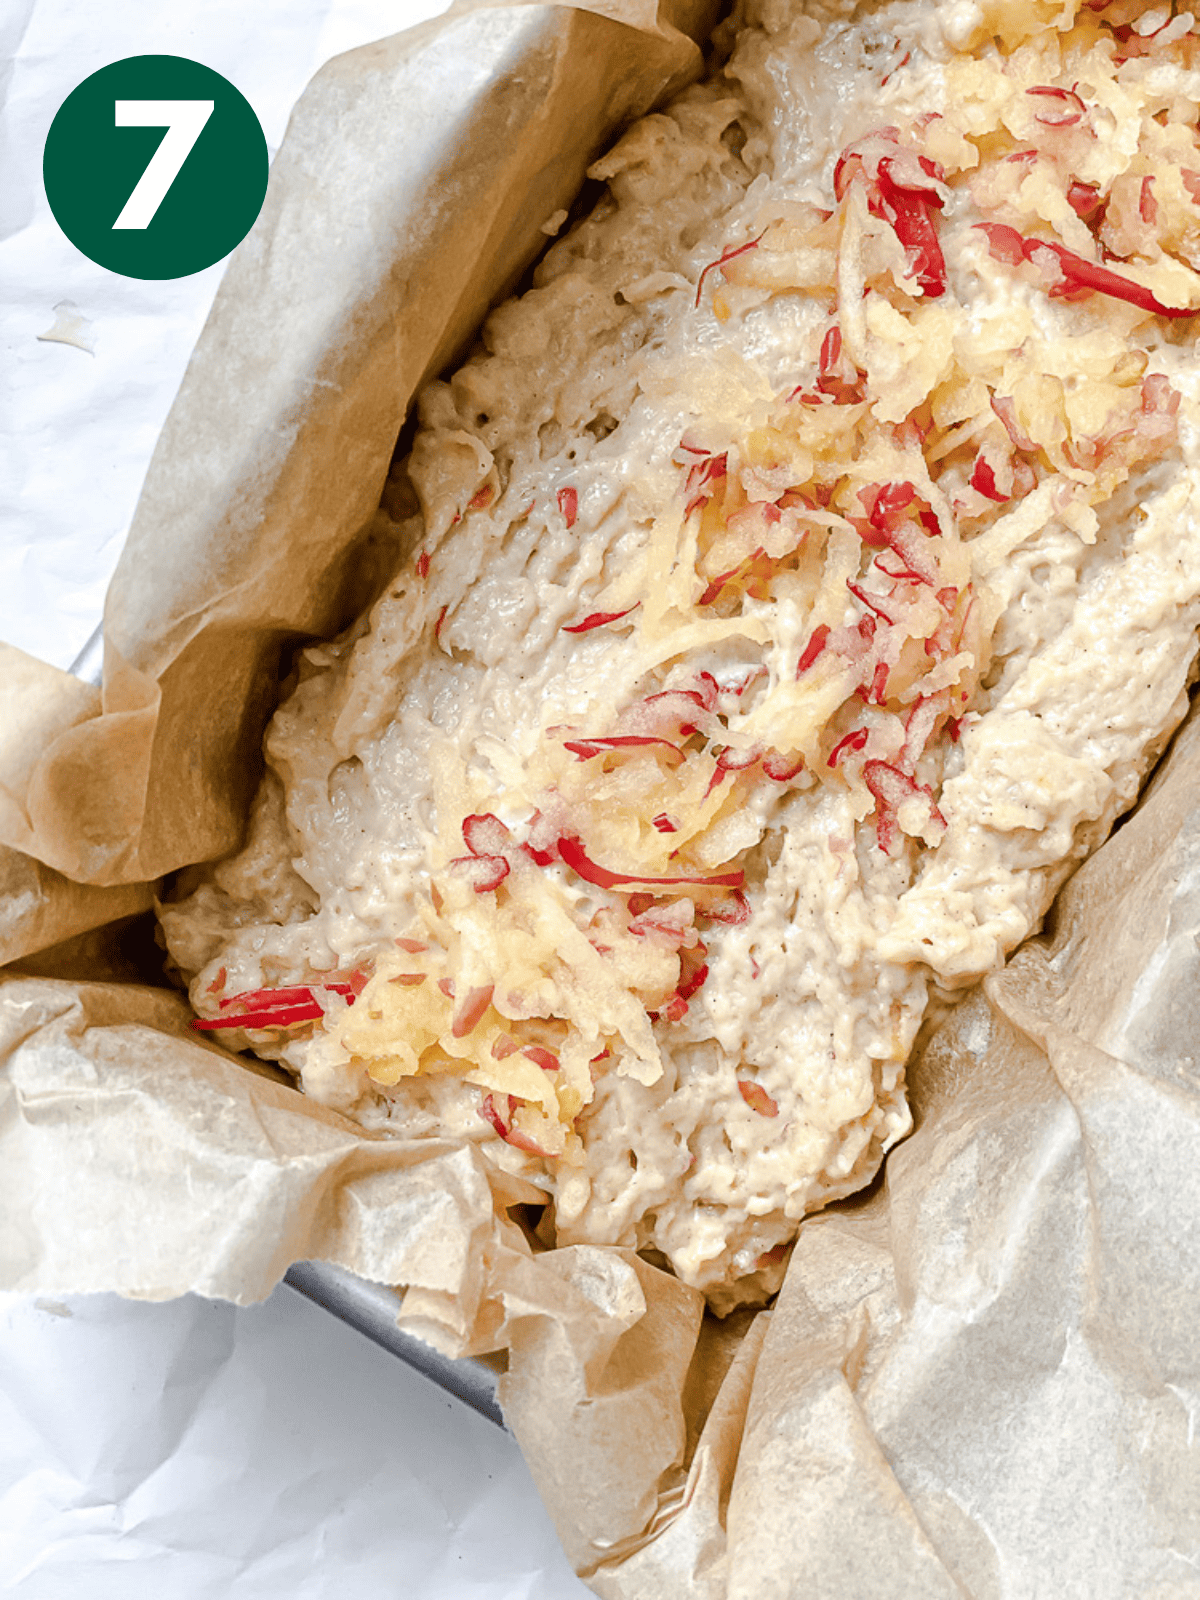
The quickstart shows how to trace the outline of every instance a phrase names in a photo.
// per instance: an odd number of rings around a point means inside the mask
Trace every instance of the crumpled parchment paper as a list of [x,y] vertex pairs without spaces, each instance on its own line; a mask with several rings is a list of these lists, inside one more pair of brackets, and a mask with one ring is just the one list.
[[154,455],[106,606],[103,715],[77,713],[78,688],[61,673],[32,701],[11,670],[0,670],[0,726],[39,715],[48,734],[35,758],[26,750],[0,774],[0,842],[78,881],[101,886],[148,880],[236,846],[255,783],[259,737],[277,693],[273,672],[282,642],[338,629],[354,606],[353,580],[409,400],[422,379],[440,369],[545,242],[540,225],[575,195],[590,159],[624,123],[700,70],[700,50],[672,18],[704,34],[714,17],[713,0],[663,0],[623,0],[604,16],[605,5],[473,6],[332,60],[316,76],[299,103],[271,172],[263,214],[231,262]]
[[[917,1128],[870,1192],[806,1222],[776,1307],[714,1323],[696,1293],[626,1250],[539,1249],[512,1209],[538,1195],[450,1143],[379,1138],[301,1096],[273,1070],[196,1038],[184,1000],[164,987],[137,935],[155,878],[237,844],[282,645],[346,621],[377,500],[411,392],[460,347],[491,298],[512,284],[603,138],[700,65],[686,36],[642,4],[600,14],[564,6],[469,10],[333,61],[305,92],[274,168],[263,217],[232,262],[157,450],[108,604],[103,696],[10,650],[0,664],[0,956],[20,960],[0,982],[0,1287],[56,1294],[103,1288],[155,1299],[193,1290],[242,1302],[264,1298],[294,1258],[327,1258],[378,1281],[408,1285],[402,1322],[453,1353],[508,1349],[501,1399],[574,1565],[604,1597],[1091,1597],[1200,1595],[1200,1373],[1200,725],[1188,723],[1138,812],[1067,886],[1047,928],[933,1031],[910,1070]],[[699,34],[712,18],[676,15]]]

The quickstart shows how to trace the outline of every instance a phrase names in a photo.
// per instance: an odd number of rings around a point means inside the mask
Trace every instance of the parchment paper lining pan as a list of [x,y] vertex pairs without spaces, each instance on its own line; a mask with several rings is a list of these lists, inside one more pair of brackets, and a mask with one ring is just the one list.
[[509,1212],[537,1195],[450,1142],[379,1139],[301,1096],[268,1067],[232,1058],[191,1033],[184,999],[121,968],[115,932],[144,910],[160,874],[236,844],[282,645],[338,627],[408,398],[522,268],[544,218],[568,200],[601,136],[698,67],[696,47],[644,6],[599,15],[562,6],[470,11],[332,62],[305,94],[274,167],[263,217],[232,262],[157,451],[108,605],[102,692],[9,650],[0,658],[0,960],[72,942],[92,963],[85,978],[12,967],[0,980],[0,1287],[51,1294],[107,1289],[153,1299],[193,1291],[244,1302],[263,1298],[295,1262],[321,1260],[376,1284],[408,1284],[399,1323],[449,1356],[508,1351],[497,1395],[576,1566],[602,1596],[742,1600],[784,1597],[1200,1596],[1200,919],[1200,735],[1190,719],[1136,814],[1066,887],[1048,929],[965,1001],[911,1064],[917,1127],[871,1193],[806,1223],[774,1311],[713,1322],[695,1293],[626,1250],[580,1247],[536,1253]]

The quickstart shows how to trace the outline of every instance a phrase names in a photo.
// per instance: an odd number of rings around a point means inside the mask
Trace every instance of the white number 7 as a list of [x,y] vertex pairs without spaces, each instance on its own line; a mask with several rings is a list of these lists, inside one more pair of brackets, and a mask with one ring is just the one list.
[[213,100],[115,100],[115,122],[118,127],[145,126],[165,126],[167,131],[113,225],[113,229],[145,229],[151,222],[214,109]]

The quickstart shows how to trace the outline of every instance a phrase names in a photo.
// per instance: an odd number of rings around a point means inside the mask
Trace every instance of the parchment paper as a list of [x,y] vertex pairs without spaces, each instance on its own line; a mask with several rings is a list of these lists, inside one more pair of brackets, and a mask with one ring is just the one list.
[[[70,681],[43,685],[35,708],[51,733],[43,749],[0,773],[0,842],[89,885],[141,882],[236,846],[255,781],[260,733],[277,693],[272,674],[282,641],[337,630],[355,607],[352,580],[412,391],[461,347],[491,300],[511,286],[544,240],[540,225],[576,193],[589,160],[619,126],[700,71],[700,51],[673,18],[705,35],[715,15],[712,0],[664,0],[662,20],[651,0],[622,0],[621,6],[475,6],[335,59],[319,72],[299,103],[272,171],[261,218],[232,260],[159,443],[106,604],[103,715],[67,720],[58,699],[78,696]],[[31,712],[27,690],[0,671],[0,727]]]
[[1197,1475],[1200,1017],[1200,738],[1193,720],[1140,811],[1067,887],[1046,940],[1030,943],[932,1036],[911,1069],[918,1126],[872,1193],[807,1222],[775,1310],[713,1323],[695,1293],[626,1250],[539,1250],[509,1209],[536,1194],[451,1144],[374,1139],[280,1080],[190,1034],[185,1002],[157,984],[128,981],[128,939],[74,937],[138,910],[160,873],[236,845],[282,642],[339,626],[410,391],[458,347],[490,297],[510,284],[604,135],[698,65],[696,49],[643,11],[624,23],[569,8],[467,11],[333,62],[305,93],[273,171],[264,217],[233,261],[158,449],[108,605],[104,698],[10,656],[0,679],[0,837],[7,845],[6,956],[59,947],[8,972],[0,987],[0,1286],[52,1294],[103,1288],[156,1299],[194,1290],[243,1302],[264,1298],[293,1258],[328,1258],[376,1280],[409,1285],[401,1320],[454,1353],[508,1349],[502,1402],[575,1566],[606,1597],[1200,1595],[1200,1480]]

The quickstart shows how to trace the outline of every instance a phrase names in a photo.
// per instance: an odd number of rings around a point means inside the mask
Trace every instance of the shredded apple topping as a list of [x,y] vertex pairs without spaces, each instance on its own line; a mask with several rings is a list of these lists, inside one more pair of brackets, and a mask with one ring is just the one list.
[[[587,1201],[565,1199],[567,1173],[581,1174],[608,1082],[625,1078],[646,1089],[682,1073],[677,1050],[720,1036],[724,951],[741,950],[756,982],[763,967],[747,938],[775,838],[791,806],[840,820],[824,834],[831,884],[879,881],[894,898],[954,867],[969,809],[955,789],[985,735],[1012,654],[1009,563],[1049,525],[1083,552],[1096,543],[1100,508],[1176,445],[1180,395],[1158,354],[1200,306],[1200,151],[1189,87],[1200,65],[1190,20],[1125,2],[1082,6],[1070,27],[1030,0],[981,52],[947,56],[933,100],[921,103],[923,50],[908,38],[883,75],[887,109],[878,126],[852,127],[815,188],[756,178],[730,215],[730,233],[691,273],[624,279],[623,304],[655,303],[688,322],[697,343],[695,392],[659,448],[654,509],[616,559],[596,563],[546,649],[581,650],[597,671],[621,661],[623,692],[545,691],[541,724],[506,754],[493,739],[487,768],[450,739],[430,746],[434,822],[398,924],[344,955],[340,970],[283,972],[284,983],[225,992],[228,948],[213,954],[192,985],[198,1027],[295,1052],[318,1038],[386,1096],[405,1080],[454,1080],[475,1094],[476,1139],[500,1141],[578,1217]],[[591,474],[506,483],[499,452],[463,429],[442,432],[441,472],[403,592],[409,642],[452,662],[473,648],[458,592],[443,586],[445,530],[542,528],[578,541],[611,515]],[[840,1189],[830,1179],[823,1194],[762,1208],[737,1247],[673,1251],[665,1232],[648,1234],[694,1282],[747,1273],[775,1283],[798,1215]],[[800,1113],[746,1061],[727,1080],[730,1126],[786,1125]],[[647,119],[597,170],[628,210],[656,157],[659,119]],[[789,307],[790,368],[766,383],[732,335]],[[891,1020],[872,1049],[897,1082],[921,1006],[889,1001]],[[934,955],[931,941],[895,958],[957,982],[986,969],[992,954]],[[694,92],[694,115],[722,128],[715,90]],[[1029,928],[1001,914],[1001,949]],[[1071,854],[1070,827],[1044,873]],[[1107,802],[1080,801],[1079,818],[1098,817]],[[846,1186],[870,1174],[848,1159]],[[907,1125],[900,1114],[871,1157]]]

